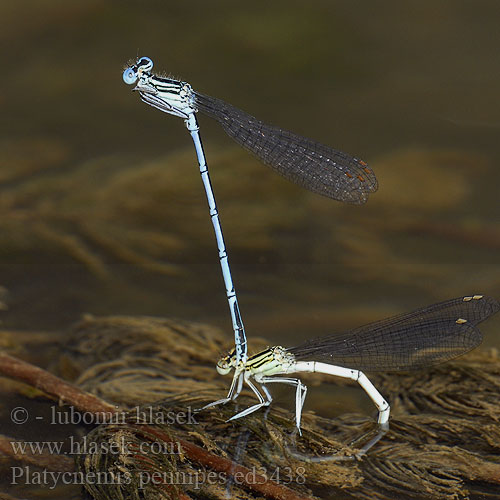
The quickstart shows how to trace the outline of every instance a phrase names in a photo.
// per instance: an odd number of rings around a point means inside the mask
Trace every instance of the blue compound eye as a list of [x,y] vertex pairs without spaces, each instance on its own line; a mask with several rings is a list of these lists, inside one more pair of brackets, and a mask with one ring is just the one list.
[[125,83],[130,85],[136,82],[137,78],[137,73],[131,68],[127,68],[123,73],[123,80]]
[[141,69],[142,71],[146,71],[150,72],[153,67],[153,61],[148,57],[141,57],[137,62],[137,67]]

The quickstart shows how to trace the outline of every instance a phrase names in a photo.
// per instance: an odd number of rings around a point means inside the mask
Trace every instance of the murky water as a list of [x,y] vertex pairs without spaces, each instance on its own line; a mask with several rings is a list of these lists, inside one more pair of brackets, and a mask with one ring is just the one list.
[[[411,7],[396,1],[382,4],[315,1],[301,5],[283,1],[242,3],[194,1],[139,3],[86,1],[1,3],[0,34],[2,53],[0,164],[0,284],[8,290],[0,298],[4,328],[62,330],[88,312],[100,315],[139,314],[184,318],[219,325],[231,336],[231,328],[212,230],[191,141],[181,120],[145,106],[120,79],[124,63],[140,54],[153,58],[157,68],[189,82],[199,91],[222,98],[264,120],[364,158],[376,172],[380,187],[364,207],[345,206],[293,186],[233,144],[215,122],[200,116],[201,128],[247,334],[285,345],[464,294],[479,293],[500,297],[500,142],[498,2],[425,1]],[[487,345],[500,347],[500,318],[494,318],[482,327]]]
[[2,27],[4,72],[2,99],[2,284],[10,291],[4,322],[11,326],[54,328],[73,322],[82,312],[174,315],[216,323],[230,330],[215,248],[191,143],[181,121],[143,106],[121,81],[121,65],[138,54],[152,56],[157,67],[189,81],[197,89],[223,98],[261,118],[365,158],[377,172],[380,188],[365,207],[351,207],[318,197],[289,184],[233,145],[216,124],[202,116],[201,125],[244,319],[250,336],[261,335],[286,343],[466,293],[476,292],[500,295],[498,171],[499,111],[495,1],[473,5],[467,2],[423,3],[413,9],[395,4],[348,6],[341,2],[313,2],[302,8],[284,2],[238,6],[228,3],[157,4],[154,8],[95,2],[28,2],[32,14],[28,20],[21,8],[2,6]]

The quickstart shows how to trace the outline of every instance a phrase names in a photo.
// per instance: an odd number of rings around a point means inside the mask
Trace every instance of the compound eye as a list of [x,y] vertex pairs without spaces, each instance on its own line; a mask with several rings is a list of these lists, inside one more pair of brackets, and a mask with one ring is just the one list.
[[131,68],[127,68],[123,73],[123,80],[125,83],[130,85],[136,82],[137,78],[137,73]]
[[152,70],[153,66],[153,61],[148,57],[142,57],[137,61],[137,65],[138,69],[140,66],[141,71],[146,71],[148,72]]
[[216,368],[217,372],[221,375],[225,375],[229,373],[231,370],[231,366],[229,366],[226,364],[220,364],[219,362],[216,366]]

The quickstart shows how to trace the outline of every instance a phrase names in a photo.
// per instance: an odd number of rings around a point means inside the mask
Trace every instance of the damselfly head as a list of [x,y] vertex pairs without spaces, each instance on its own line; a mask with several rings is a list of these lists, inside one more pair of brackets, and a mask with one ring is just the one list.
[[236,365],[236,352],[234,347],[227,355],[223,357],[218,361],[216,366],[217,372],[221,375],[225,375],[229,373]]
[[137,60],[135,65],[126,68],[123,73],[123,79],[125,83],[130,85],[135,83],[144,74],[149,74],[153,67],[153,62],[150,58],[146,57],[142,57]]

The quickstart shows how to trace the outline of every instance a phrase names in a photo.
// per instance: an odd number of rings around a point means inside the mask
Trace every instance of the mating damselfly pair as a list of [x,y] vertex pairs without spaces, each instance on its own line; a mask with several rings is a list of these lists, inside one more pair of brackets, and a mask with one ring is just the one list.
[[390,406],[363,372],[413,370],[443,362],[464,354],[479,345],[483,336],[476,326],[500,309],[500,304],[493,298],[477,294],[460,297],[376,322],[345,332],[314,339],[294,348],[275,346],[249,357],[247,351],[247,340],[232,279],[220,221],[200,136],[196,113],[200,111],[217,120],[233,139],[283,176],[312,191],[339,201],[355,204],[365,203],[369,194],[376,191],[378,186],[374,173],[364,161],[298,135],[267,124],[223,101],[194,91],[188,83],[158,76],[152,73],[153,63],[149,57],[142,57],[124,70],[123,80],[138,92],[142,101],[164,112],[183,118],[194,142],[200,171],[208,202],[210,216],[213,223],[235,338],[235,347],[216,364],[218,372],[225,375],[234,370],[232,382],[227,396],[206,406],[206,408],[236,400],[245,383],[254,393],[260,402],[232,416],[231,420],[243,417],[271,403],[272,397],[266,384],[279,383],[295,386],[295,421],[299,431],[307,387],[298,379],[287,376],[299,372],[319,372],[356,380],[367,393],[378,409],[378,423],[387,428]]

